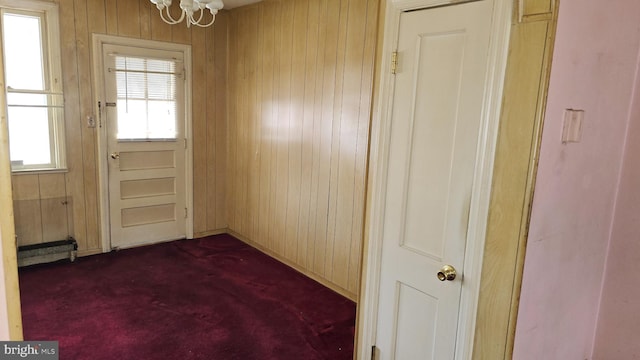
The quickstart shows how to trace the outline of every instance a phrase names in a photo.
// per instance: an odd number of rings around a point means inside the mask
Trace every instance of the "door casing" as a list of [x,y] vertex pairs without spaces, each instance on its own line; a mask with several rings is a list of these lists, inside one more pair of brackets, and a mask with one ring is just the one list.
[[105,113],[105,107],[99,108],[98,102],[104,103],[103,57],[102,53],[104,44],[108,44],[182,52],[184,56],[185,78],[185,133],[187,141],[185,172],[187,218],[186,219],[186,239],[193,239],[193,155],[192,132],[192,108],[191,97],[192,89],[191,82],[192,76],[191,63],[191,47],[188,45],[130,38],[99,34],[92,34],[92,47],[94,90],[95,97],[94,104],[95,108],[98,148],[99,193],[100,215],[100,230],[102,248],[103,252],[111,251],[110,232],[108,166],[107,135],[107,127],[103,124]]
[[[387,161],[388,156],[392,97],[394,84],[391,68],[392,54],[397,44],[400,14],[405,11],[443,6],[448,6],[471,1],[448,0],[389,0],[384,8],[383,42],[379,68],[375,73],[379,74],[372,120],[369,162],[369,176],[362,275],[358,320],[357,355],[359,359],[367,359],[371,357],[372,346],[375,345],[382,246],[382,231]],[[474,192],[476,196],[471,200],[472,213],[478,215],[469,219],[469,233],[480,241],[468,243],[465,254],[465,271],[460,310],[456,352],[455,359],[471,359],[473,350],[476,314],[480,288],[484,243],[487,225],[493,170],[493,163],[496,146],[506,65],[513,5],[513,0],[481,0],[494,2],[487,79],[487,95],[483,103],[483,111],[478,150],[478,166],[474,175]]]

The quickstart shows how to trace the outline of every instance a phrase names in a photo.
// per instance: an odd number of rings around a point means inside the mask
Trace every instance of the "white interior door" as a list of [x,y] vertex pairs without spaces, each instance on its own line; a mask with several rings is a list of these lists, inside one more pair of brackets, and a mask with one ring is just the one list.
[[[468,222],[485,92],[493,1],[479,1],[469,3],[402,13],[400,17],[398,44],[398,66],[393,97],[383,228],[382,252],[376,345],[382,359],[454,359],[461,292],[464,285],[464,261],[466,242],[474,240],[468,237]],[[453,279],[441,281],[438,277],[449,275],[441,269],[448,265],[455,269],[457,276]]]
[[183,56],[181,52],[154,50],[105,44],[103,50],[107,140],[108,183],[111,248],[123,248],[186,237],[186,212],[185,159],[187,142],[185,132],[185,94]]

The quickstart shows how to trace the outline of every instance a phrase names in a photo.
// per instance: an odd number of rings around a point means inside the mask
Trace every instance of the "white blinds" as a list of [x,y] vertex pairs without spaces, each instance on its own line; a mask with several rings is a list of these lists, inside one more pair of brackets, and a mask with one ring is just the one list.
[[176,61],[119,56],[115,55],[115,69],[110,69],[115,72],[117,87],[118,139],[125,140],[165,140],[172,140],[176,138],[177,85]]

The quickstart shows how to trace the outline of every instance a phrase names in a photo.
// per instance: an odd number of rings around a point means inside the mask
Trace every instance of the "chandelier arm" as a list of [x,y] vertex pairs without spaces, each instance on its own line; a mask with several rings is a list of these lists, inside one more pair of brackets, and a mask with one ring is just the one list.
[[200,14],[197,20],[194,19],[194,24],[199,24],[202,19],[203,19],[204,9],[200,9]]
[[195,25],[202,28],[211,26],[214,22],[216,17],[215,14],[212,14],[212,20],[208,24],[204,24],[204,25],[199,23],[199,22],[202,17],[201,15],[200,18],[198,22],[193,24]]
[[169,11],[169,7],[165,7],[164,9],[166,10],[166,14],[169,20],[166,19],[164,15],[161,9],[160,11],[160,15],[163,21],[168,24],[173,25],[177,24],[183,21],[185,16],[185,12],[183,10],[179,19],[175,20],[171,15]]

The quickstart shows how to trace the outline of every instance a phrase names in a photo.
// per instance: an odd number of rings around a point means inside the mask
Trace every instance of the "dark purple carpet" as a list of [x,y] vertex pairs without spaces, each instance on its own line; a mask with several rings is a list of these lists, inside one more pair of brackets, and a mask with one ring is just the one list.
[[354,303],[226,234],[202,239],[178,241],[78,259],[75,263],[59,263],[20,269],[20,280],[25,340],[53,340],[60,342],[60,359],[124,360],[179,359],[352,359],[355,310]]

